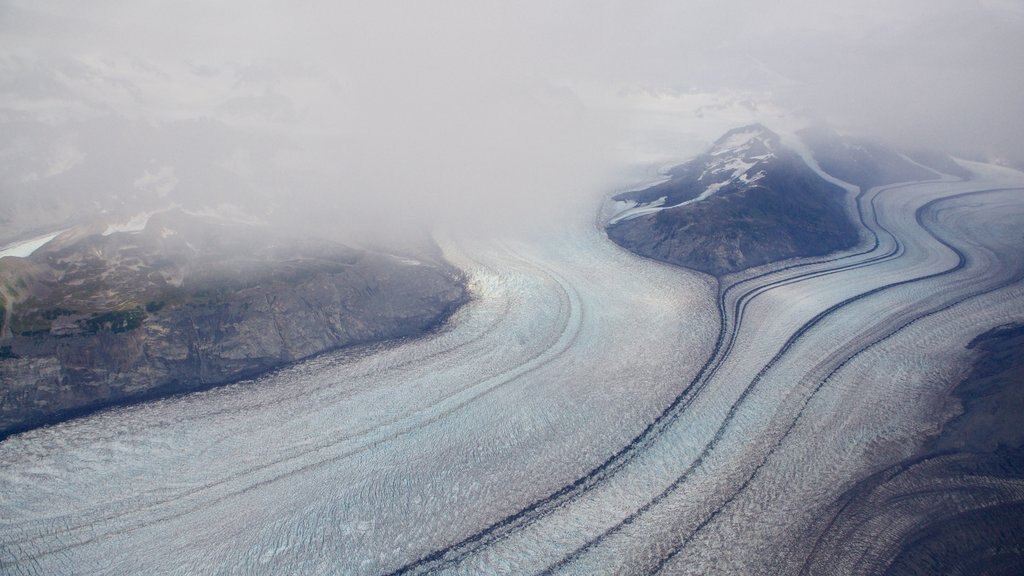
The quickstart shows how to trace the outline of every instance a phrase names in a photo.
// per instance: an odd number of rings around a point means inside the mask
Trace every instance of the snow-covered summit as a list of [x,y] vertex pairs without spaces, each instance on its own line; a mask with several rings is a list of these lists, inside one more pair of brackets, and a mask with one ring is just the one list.
[[710,155],[715,156],[728,154],[732,155],[757,156],[770,154],[777,145],[779,138],[774,132],[759,124],[752,124],[728,131],[715,142],[709,151]]
[[792,257],[820,255],[850,247],[858,241],[858,231],[847,210],[848,189],[835,183],[775,133],[759,124],[729,130],[704,153],[671,170],[667,181],[643,190],[617,195],[614,200],[634,203],[610,221],[607,230],[610,239],[639,254],[659,260],[682,265],[717,276]]
[[698,179],[699,183],[706,185],[703,193],[693,200],[704,199],[731,183],[737,183],[748,185],[755,183],[764,178],[765,174],[764,166],[776,156],[776,151],[779,147],[779,138],[774,132],[758,124],[754,124],[729,131],[716,142],[705,157],[705,166]]
[[749,189],[765,178],[770,163],[775,160],[782,147],[778,135],[760,124],[753,124],[731,130],[718,139],[704,154],[668,171],[669,181],[643,191],[618,196],[614,199],[622,203],[621,210],[609,223],[613,223],[664,210],[699,202],[718,194]]

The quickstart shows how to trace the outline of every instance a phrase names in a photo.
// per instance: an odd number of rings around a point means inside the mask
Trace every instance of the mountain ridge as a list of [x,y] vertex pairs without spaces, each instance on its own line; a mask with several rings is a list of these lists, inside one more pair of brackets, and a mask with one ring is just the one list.
[[469,298],[461,273],[434,254],[391,255],[323,241],[276,237],[262,227],[216,223],[182,210],[151,215],[145,224],[120,232],[99,224],[69,229],[24,258],[0,258],[0,437],[114,406],[232,383],[329,350],[422,334],[440,325]]
[[779,135],[757,123],[728,131],[704,153],[670,170],[668,181],[645,189],[616,195],[614,201],[634,203],[610,220],[606,230],[611,240],[641,255],[718,276],[792,257],[821,255],[851,247],[859,241],[859,233],[850,216],[845,190],[825,180],[803,161],[797,153],[784,145]]

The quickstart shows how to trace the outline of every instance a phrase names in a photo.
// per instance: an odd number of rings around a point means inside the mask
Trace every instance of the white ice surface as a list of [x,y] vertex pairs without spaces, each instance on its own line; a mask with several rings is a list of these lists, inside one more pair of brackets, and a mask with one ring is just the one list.
[[[468,272],[475,300],[457,314],[449,328],[419,341],[317,358],[252,382],[109,412],[12,437],[0,444],[0,565],[10,574],[95,573],[379,574],[388,572],[483,530],[582,478],[644,430],[693,379],[711,351],[719,320],[712,304],[716,287],[709,278],[632,256],[609,242],[584,218],[557,231],[488,242],[441,238],[448,257]],[[664,561],[665,573],[764,573],[802,545],[801,528],[854,480],[912,451],[935,426],[932,401],[949,386],[970,336],[1001,322],[1024,318],[1024,296],[1018,283],[994,290],[1024,266],[1019,228],[1024,216],[1021,174],[971,165],[979,177],[966,183],[949,180],[873,189],[860,198],[869,224],[879,232],[878,248],[744,273],[726,297],[728,349],[719,368],[679,403],[679,410],[614,469],[575,496],[446,563],[427,566],[449,573],[538,573],[551,566],[564,573],[650,572]],[[914,212],[934,199],[1005,186],[1016,189],[947,200],[926,215],[927,224],[969,256],[964,268],[940,276],[957,263],[957,255],[919,225]],[[879,289],[832,312],[805,332],[801,328],[824,309]],[[768,364],[794,334],[800,334],[773,365]]]
[[65,231],[63,230],[12,244],[0,249],[0,258],[7,257],[27,258],[38,249],[42,247]]
[[739,131],[732,134],[716,145],[716,149],[712,154],[720,154],[732,152],[750,143],[755,138],[762,134],[761,129],[751,129],[749,130]]
[[156,214],[162,212],[161,209],[156,211],[150,211],[137,214],[128,219],[127,221],[108,225],[102,235],[107,236],[117,233],[131,233],[143,231],[146,227],[150,218]]
[[610,243],[586,220],[544,237],[489,243],[444,241],[448,255],[468,272],[476,300],[454,318],[452,328],[429,338],[363,355],[328,355],[251,383],[110,412],[13,437],[0,445],[0,538],[5,566],[14,560],[17,572],[81,570],[126,573],[209,570],[211,566],[229,566],[241,573],[285,573],[379,573],[426,552],[449,535],[467,534],[569,482],[617,450],[670,400],[680,380],[692,377],[713,341],[712,286],[705,277],[638,259]]
[[195,216],[228,222],[251,225],[258,225],[267,223],[264,219],[247,211],[240,207],[232,204],[224,203],[217,203],[219,204],[200,207],[201,208],[182,210],[187,214]]
[[751,175],[747,172],[758,163],[756,162],[748,162],[739,158],[735,158],[709,169],[705,174],[719,174],[723,172],[732,172],[728,179],[709,184],[697,197],[675,204],[665,206],[666,199],[665,195],[652,203],[640,204],[620,201],[613,204],[614,216],[609,220],[609,224],[631,219],[648,214],[656,213],[662,210],[684,206],[703,201],[712,196],[726,186],[738,180],[744,184],[752,184],[764,177],[765,173],[761,170]]
[[143,212],[131,216],[128,220],[108,225],[102,235],[107,236],[116,233],[129,233],[140,232],[146,229],[149,221],[154,215],[180,208],[184,213],[195,217],[226,222],[251,225],[265,224],[264,220],[234,205],[225,203],[220,203],[212,206],[204,206],[193,209],[185,209],[176,203],[165,208]]
[[664,196],[652,202],[644,204],[639,204],[629,201],[618,201],[613,204],[613,209],[616,215],[609,221],[609,225],[621,221],[637,217],[646,214],[654,213],[664,209],[664,204],[667,198]]

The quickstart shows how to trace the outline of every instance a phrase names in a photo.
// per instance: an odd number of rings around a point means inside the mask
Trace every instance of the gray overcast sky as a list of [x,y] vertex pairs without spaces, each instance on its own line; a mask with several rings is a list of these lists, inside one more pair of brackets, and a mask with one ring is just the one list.
[[[210,195],[206,185],[269,200],[282,211],[355,228],[378,216],[399,227],[424,215],[454,214],[472,220],[529,218],[603,186],[619,145],[638,125],[625,101],[609,106],[616,96],[636,89],[656,94],[753,94],[792,114],[824,119],[845,130],[871,133],[908,145],[924,145],[1024,161],[1024,0],[787,1],[591,1],[273,2],[93,1],[0,0],[0,121],[7,125],[8,142],[0,142],[0,193],[91,166],[93,186],[109,191]],[[120,172],[107,164],[126,159],[140,165]],[[316,205],[315,214],[303,213],[295,205]]]

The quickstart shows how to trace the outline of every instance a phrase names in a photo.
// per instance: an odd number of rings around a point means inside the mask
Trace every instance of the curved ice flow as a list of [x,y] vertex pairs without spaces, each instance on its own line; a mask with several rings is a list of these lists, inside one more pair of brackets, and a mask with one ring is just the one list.
[[258,385],[245,384],[111,412],[14,437],[0,445],[0,561],[14,572],[59,572],[73,566],[85,571],[146,572],[171,567],[187,572],[229,565],[239,571],[278,573],[298,564],[330,573],[379,573],[432,550],[449,535],[467,534],[579,476],[633,436],[671,398],[675,379],[692,377],[714,336],[713,285],[707,278],[637,259],[608,243],[594,227],[581,226],[534,242],[449,243],[450,256],[470,272],[475,300],[454,319],[452,327],[431,337],[366,353],[324,356],[264,378]]
[[858,204],[870,237],[852,253],[763,269],[730,280],[721,298],[721,338],[712,284],[697,275],[637,259],[608,244],[591,226],[516,242],[446,242],[449,255],[470,272],[476,297],[447,330],[426,339],[369,351],[321,357],[249,384],[119,410],[14,437],[0,445],[0,564],[11,573],[97,572],[378,573],[393,571],[510,572],[777,572],[799,556],[799,534],[820,507],[858,478],[908,452],[934,422],[929,402],[956,372],[963,343],[979,330],[1023,315],[1019,282],[1021,192],[979,192],[1022,185],[1018,176],[990,171],[976,181],[920,183],[867,191]]
[[[792,559],[801,542],[798,522],[837,494],[836,488],[863,473],[868,458],[880,461],[894,457],[893,445],[907,455],[922,437],[921,426],[934,426],[934,415],[920,399],[948,384],[964,354],[961,346],[981,329],[1024,316],[1019,295],[1022,269],[1020,225],[1024,220],[1021,189],[960,196],[978,190],[1020,183],[1012,182],[935,183],[906,186],[880,208],[887,228],[900,231],[900,257],[872,264],[873,275],[836,274],[830,280],[791,285],[796,292],[761,299],[762,318],[754,305],[736,321],[746,326],[755,319],[753,332],[740,330],[731,355],[740,353],[745,336],[752,335],[750,348],[737,357],[737,367],[729,357],[710,383],[716,394],[696,401],[702,417],[717,413],[718,433],[707,441],[705,452],[686,467],[686,472],[629,518],[601,536],[599,548],[591,543],[576,552],[571,569],[644,572],[669,568],[668,573],[780,573],[764,564],[771,557]],[[793,429],[816,417],[829,423],[818,429],[846,441],[819,452],[812,437],[785,443]],[[756,479],[768,476],[755,512],[739,520],[725,513]],[[850,404],[812,410],[807,405],[820,391],[846,387]],[[879,387],[871,388],[848,376],[851,368],[870,357]],[[781,445],[793,452],[784,475],[769,476],[763,461],[777,457]],[[808,298],[819,298],[819,310],[837,300],[842,305],[822,317],[792,305]],[[861,429],[845,424],[840,435],[831,427],[851,408],[861,409]],[[958,330],[956,339],[947,339],[920,328],[942,321]],[[783,350],[765,364],[767,352],[758,357],[757,343],[767,342],[772,350],[785,339]],[[955,240],[962,250],[937,244],[929,231]],[[811,490],[800,490],[799,480],[827,476]],[[887,389],[895,383],[910,385],[910,393],[889,404],[902,390]],[[752,541],[763,545],[754,554],[742,549]],[[773,338],[771,331],[787,324],[793,325]],[[791,508],[775,508],[777,501],[788,500]],[[799,294],[799,288],[820,292]]]
[[[953,239],[966,258],[965,266],[944,276],[922,281],[915,296],[892,295],[878,304],[886,306],[871,323],[851,310],[834,318],[837,323],[857,321],[874,329],[845,343],[833,360],[815,365],[794,349],[793,360],[804,358],[804,373],[802,390],[794,386],[786,403],[759,432],[770,448],[746,446],[746,456],[734,456],[732,460],[749,463],[754,472],[741,472],[742,483],[693,530],[664,538],[660,552],[648,551],[647,564],[674,573],[797,573],[814,534],[808,530],[821,503],[831,501],[857,476],[911,456],[919,442],[934,431],[936,413],[942,413],[941,395],[960,373],[967,352],[961,346],[986,327],[1024,318],[1020,226],[1024,216],[1019,189],[959,197],[934,204],[924,219],[939,238]],[[821,466],[820,454],[834,455],[828,466]],[[720,541],[727,536],[730,552],[723,556]],[[668,547],[664,540],[679,539]],[[916,306],[907,305],[916,297]]]

